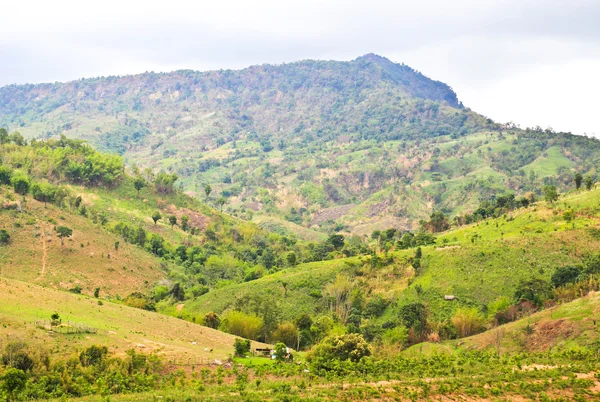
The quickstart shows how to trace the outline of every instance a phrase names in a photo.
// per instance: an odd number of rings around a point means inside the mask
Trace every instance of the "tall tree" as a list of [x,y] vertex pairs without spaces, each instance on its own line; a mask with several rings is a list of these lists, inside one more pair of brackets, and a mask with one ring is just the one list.
[[142,189],[146,186],[146,182],[143,177],[139,176],[137,176],[134,180],[133,184],[138,194],[138,198],[139,197],[141,189]]
[[64,238],[68,238],[72,236],[72,229],[69,228],[65,226],[57,226],[55,230],[56,230],[57,234],[61,241],[61,247],[64,246]]
[[587,176],[585,180],[585,184],[586,188],[588,191],[592,188],[594,183],[592,178],[589,176]]
[[162,217],[159,211],[155,211],[152,215],[151,217],[154,222],[155,226],[157,224],[158,220],[160,220]]
[[575,185],[576,185],[576,189],[579,190],[582,184],[583,178],[584,177],[580,174],[582,173],[577,172],[574,177]]
[[544,186],[542,192],[543,192],[545,201],[552,203],[558,200],[558,193],[556,187],[552,185],[548,185],[550,186]]

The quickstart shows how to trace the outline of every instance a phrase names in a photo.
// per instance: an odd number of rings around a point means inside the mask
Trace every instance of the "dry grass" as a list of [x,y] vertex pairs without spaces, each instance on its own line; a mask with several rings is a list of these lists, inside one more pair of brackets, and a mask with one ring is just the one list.
[[[164,273],[160,270],[160,260],[140,249],[126,243],[121,239],[83,217],[78,215],[72,215],[49,204],[45,208],[42,203],[28,198],[23,212],[0,210],[0,227],[10,232],[11,242],[9,246],[0,248],[0,275],[7,278],[15,279],[59,289],[70,289],[77,285],[83,288],[83,293],[92,294],[96,287],[100,287],[103,295],[118,295],[125,296],[134,291],[140,291],[164,277]],[[74,229],[71,239],[66,239],[63,247],[54,230],[55,225],[63,225]],[[119,249],[115,252],[115,244],[119,240]],[[47,255],[44,260],[44,249]]]
[[[67,355],[75,351],[93,344],[104,345],[118,354],[132,348],[142,352],[154,352],[164,356],[168,360],[174,359],[179,362],[196,361],[203,359],[222,359],[233,352],[234,336],[212,329],[164,315],[107,302],[100,305],[96,299],[38,286],[8,279],[0,279],[0,347],[6,342],[17,340],[25,341],[33,346],[51,350],[54,355]],[[50,320],[51,314],[58,312],[64,322],[68,320],[98,328],[98,334],[67,335],[55,333],[51,334],[44,330],[35,328],[34,321],[40,319]],[[204,348],[212,348],[214,352],[206,352]],[[260,344],[253,341],[253,347]]]

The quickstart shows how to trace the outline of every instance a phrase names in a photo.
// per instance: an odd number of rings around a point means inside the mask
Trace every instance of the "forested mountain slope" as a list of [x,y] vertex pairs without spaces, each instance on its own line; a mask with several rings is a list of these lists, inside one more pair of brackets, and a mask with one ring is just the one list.
[[85,79],[62,84],[14,85],[0,88],[0,123],[31,138],[47,138],[63,133],[69,137],[85,139],[101,150],[121,153],[128,163],[177,174],[184,189],[203,199],[207,183],[212,187],[213,201],[223,196],[225,210],[242,218],[252,218],[281,233],[297,232],[310,239],[318,237],[309,231],[339,230],[362,234],[387,227],[410,228],[437,209],[453,215],[472,208],[499,191],[539,192],[543,184],[554,184],[564,189],[576,170],[595,178],[600,146],[596,140],[540,129],[526,130],[496,123],[464,107],[448,85],[432,80],[410,68],[373,54],[349,62],[305,61],[281,65],[260,65],[237,71],[150,73],[131,76]]

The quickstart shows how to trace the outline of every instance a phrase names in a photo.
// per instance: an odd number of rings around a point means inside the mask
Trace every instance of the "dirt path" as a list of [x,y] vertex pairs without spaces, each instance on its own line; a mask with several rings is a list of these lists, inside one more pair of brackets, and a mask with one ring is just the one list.
[[42,246],[43,250],[42,263],[42,268],[40,276],[44,276],[45,272],[46,272],[47,252],[47,245],[45,233],[43,224],[40,220],[39,224],[40,224]]

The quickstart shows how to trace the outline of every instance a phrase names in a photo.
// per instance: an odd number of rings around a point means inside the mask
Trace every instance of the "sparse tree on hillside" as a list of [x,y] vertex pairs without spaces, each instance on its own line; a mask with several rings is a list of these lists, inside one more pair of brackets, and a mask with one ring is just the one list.
[[211,188],[210,184],[207,184],[205,187],[204,192],[205,190],[206,199],[208,199],[212,191],[212,186]]
[[24,195],[28,193],[30,186],[30,182],[28,178],[24,176],[14,176],[11,178],[11,182],[13,186],[15,192],[21,195]]
[[176,216],[172,215],[168,218],[170,224],[172,227],[172,228],[177,224],[177,220]]
[[1,145],[3,150],[4,150],[5,144],[9,142],[9,138],[7,130],[4,128],[0,128],[0,145]]
[[189,216],[185,215],[184,215],[180,217],[181,222],[181,226],[182,230],[187,231],[187,230],[189,227],[189,220],[190,220]]
[[591,190],[592,187],[594,183],[593,184],[593,179],[589,176],[587,176],[585,180],[585,184],[586,188],[588,191]]
[[151,217],[154,222],[155,226],[157,223],[162,217],[159,211],[155,211],[152,215]]
[[9,243],[10,237],[10,235],[7,230],[3,229],[0,229],[0,245],[4,245]]
[[57,234],[61,241],[61,247],[64,246],[64,237],[68,238],[72,236],[72,229],[69,228],[65,226],[57,226],[55,230]]
[[225,197],[220,197],[216,202],[220,208],[221,213],[226,202],[227,201]]
[[133,185],[134,183],[134,188],[135,188],[138,194],[138,198],[140,195],[140,191],[146,186],[146,182],[143,177],[139,176],[137,176],[134,180]]
[[218,328],[221,322],[220,318],[217,314],[213,312],[209,312],[204,316],[202,320],[202,324],[206,326],[211,328],[216,329]]
[[558,200],[558,194],[557,190],[555,186],[551,185],[552,186],[544,186],[543,188],[543,192],[545,201],[552,203]]
[[327,242],[329,243],[337,250],[339,250],[344,247],[345,242],[345,238],[343,235],[339,234],[332,234],[328,237]]
[[25,372],[21,370],[16,368],[11,367],[6,369],[0,377],[0,387],[5,391],[9,401],[14,400],[13,397],[24,389],[27,382],[27,376]]
[[577,172],[575,175],[574,179],[577,191],[578,190],[579,190],[582,184],[583,178],[584,177],[580,174],[582,173]]

